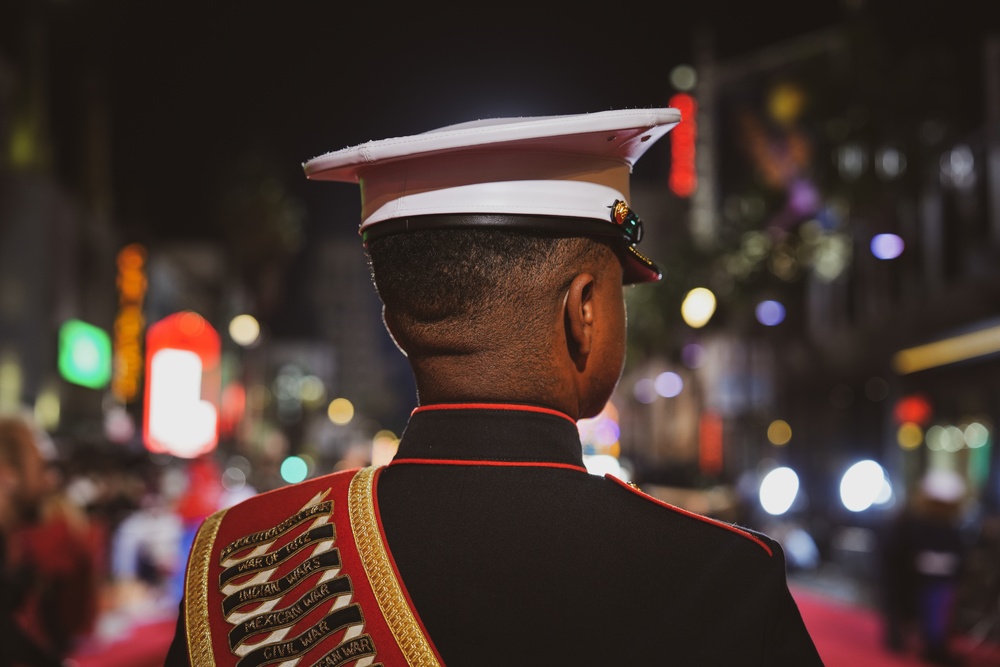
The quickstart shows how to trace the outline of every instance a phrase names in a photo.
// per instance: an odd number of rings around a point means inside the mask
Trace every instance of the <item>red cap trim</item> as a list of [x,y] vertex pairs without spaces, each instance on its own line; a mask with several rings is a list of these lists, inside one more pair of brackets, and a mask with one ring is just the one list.
[[753,535],[732,525],[691,512],[662,501],[628,484],[620,479],[609,474],[605,474],[605,478],[609,479],[632,492],[659,505],[686,516],[724,529],[741,536],[755,543],[765,550],[769,556],[773,556],[773,552],[769,546],[761,540]]
[[519,461],[474,460],[429,459],[402,458],[392,460],[387,466],[402,464],[452,465],[508,467],[537,467],[560,468],[583,472],[588,472],[586,468],[572,464],[540,461],[539,462]]
[[564,418],[575,425],[576,421],[568,415],[564,413],[553,409],[535,406],[516,404],[484,403],[458,403],[454,404],[435,404],[419,406],[410,413],[415,414],[420,412],[436,410],[456,410],[469,409],[518,411],[533,412],[552,415]]

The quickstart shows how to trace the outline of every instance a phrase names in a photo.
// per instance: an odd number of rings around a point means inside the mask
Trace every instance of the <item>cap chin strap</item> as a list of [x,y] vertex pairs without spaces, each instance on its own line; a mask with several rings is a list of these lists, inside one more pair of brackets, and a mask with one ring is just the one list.
[[574,219],[567,225],[567,218],[558,216],[496,215],[491,214],[447,214],[408,217],[383,221],[361,229],[360,233],[365,244],[372,240],[395,234],[421,230],[444,229],[470,229],[483,228],[508,229],[556,237],[570,237],[581,236],[612,239],[619,242],[620,254],[623,264],[623,284],[655,282],[661,279],[662,273],[654,263],[638,251],[618,226],[606,221],[584,218]]
[[528,232],[538,232],[544,235],[563,237],[585,236],[617,239],[627,244],[627,240],[621,230],[607,221],[579,218],[574,218],[569,225],[565,216],[543,216],[484,214],[450,214],[417,216],[387,220],[366,227],[360,232],[364,242],[394,234],[419,230],[444,229],[504,228]]

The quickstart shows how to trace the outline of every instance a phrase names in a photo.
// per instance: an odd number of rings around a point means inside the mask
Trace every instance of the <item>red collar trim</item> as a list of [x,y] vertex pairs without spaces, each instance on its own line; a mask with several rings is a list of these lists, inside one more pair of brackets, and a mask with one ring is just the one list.
[[463,460],[441,459],[405,458],[401,459],[394,459],[386,466],[392,466],[406,464],[446,465],[483,466],[506,467],[542,467],[567,469],[587,473],[587,469],[573,464],[543,461],[508,461],[486,460]]
[[416,408],[412,411],[411,415],[426,411],[443,410],[492,410],[513,411],[532,412],[557,416],[567,420],[576,425],[576,421],[568,415],[562,412],[553,409],[536,406],[517,404],[483,403],[457,403],[455,404],[435,404],[420,406]]

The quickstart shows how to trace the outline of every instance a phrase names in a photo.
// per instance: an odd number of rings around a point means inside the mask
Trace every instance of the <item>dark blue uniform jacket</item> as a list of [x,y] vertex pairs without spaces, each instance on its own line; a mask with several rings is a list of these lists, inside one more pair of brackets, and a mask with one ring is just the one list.
[[[667,665],[683,667],[818,666],[822,663],[787,586],[784,556],[778,543],[764,535],[671,507],[611,477],[599,477],[585,472],[578,429],[570,418],[552,411],[527,408],[429,406],[414,411],[395,458],[380,476],[376,492],[387,543],[417,613],[447,667],[505,665]],[[166,666],[187,664],[182,622]]]

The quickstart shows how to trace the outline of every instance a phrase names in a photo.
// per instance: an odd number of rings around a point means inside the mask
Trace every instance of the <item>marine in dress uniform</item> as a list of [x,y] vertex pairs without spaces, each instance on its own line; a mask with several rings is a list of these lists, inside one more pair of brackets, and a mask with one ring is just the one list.
[[600,413],[623,371],[625,324],[622,284],[659,281],[660,271],[637,248],[644,224],[629,206],[629,179],[634,162],[681,119],[675,108],[612,111],[566,116],[477,121],[403,138],[375,141],[323,155],[304,164],[309,178],[361,183],[362,232],[388,330],[413,367],[419,398],[390,465],[334,473],[253,497],[204,521],[187,566],[185,599],[167,665],[386,665],[769,665],[805,667],[822,664],[787,586],[781,545],[762,534],[670,506],[613,477],[590,475],[584,467],[577,420]]

